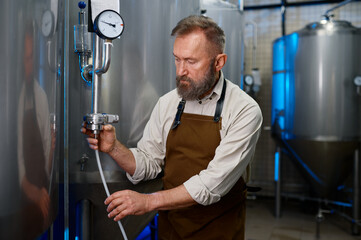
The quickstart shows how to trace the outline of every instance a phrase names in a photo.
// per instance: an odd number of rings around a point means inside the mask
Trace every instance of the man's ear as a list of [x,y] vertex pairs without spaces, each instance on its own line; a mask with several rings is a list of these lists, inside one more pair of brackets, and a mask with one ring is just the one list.
[[220,71],[223,67],[225,64],[227,60],[227,55],[224,53],[220,53],[222,54],[218,54],[216,57],[215,64],[216,72]]

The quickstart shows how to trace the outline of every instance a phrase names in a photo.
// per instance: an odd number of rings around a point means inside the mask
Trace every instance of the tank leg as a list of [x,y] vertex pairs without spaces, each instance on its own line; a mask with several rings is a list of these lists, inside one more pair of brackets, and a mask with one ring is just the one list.
[[320,239],[320,227],[321,223],[324,219],[324,216],[321,209],[320,207],[316,216],[316,239]]
[[323,209],[322,210],[321,203],[320,201],[319,206],[318,212],[315,218],[316,220],[316,239],[320,239],[320,230],[321,224],[325,219],[324,213],[333,213],[329,210]]
[[90,220],[91,214],[91,202],[87,199],[82,199],[77,205],[77,214],[76,225],[77,223],[76,229],[76,233],[77,237],[81,240],[89,240],[91,239],[91,235],[90,231],[91,229],[90,225],[91,219]]
[[360,179],[360,153],[360,149],[356,149],[354,155],[354,162],[353,181],[353,196],[352,215],[353,220],[352,225],[352,234],[354,235],[358,235],[360,234],[360,230],[358,225],[354,222],[359,220],[359,207],[360,201],[359,197]]
[[275,183],[275,217],[278,218],[280,217],[281,213],[281,151],[281,147],[277,146],[277,149],[275,155],[274,177]]

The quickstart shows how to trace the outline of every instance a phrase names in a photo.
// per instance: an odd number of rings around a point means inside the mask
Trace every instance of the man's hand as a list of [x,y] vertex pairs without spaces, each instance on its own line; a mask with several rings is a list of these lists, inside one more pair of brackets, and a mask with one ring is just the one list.
[[81,127],[81,132],[89,136],[87,139],[90,149],[97,150],[108,153],[112,151],[114,149],[116,141],[116,136],[115,129],[112,125],[108,124],[109,125],[104,125],[102,130],[99,135],[97,139],[94,138],[94,135],[91,130],[86,129],[86,124],[84,121],[82,128]]
[[81,132],[89,136],[87,139],[90,148],[94,150],[98,150],[109,154],[109,156],[113,158],[116,163],[124,170],[131,175],[133,175],[136,169],[136,165],[134,157],[130,150],[120,143],[116,138],[116,134],[115,127],[109,124],[103,126],[103,128],[100,132],[96,139],[93,132],[86,128],[86,122],[84,122],[81,129]]
[[151,195],[147,194],[143,194],[133,191],[129,190],[125,190],[116,192],[111,195],[105,200],[105,204],[108,205],[107,210],[109,212],[108,217],[114,219],[114,221],[118,221],[126,216],[131,215],[141,215],[154,210],[150,208],[150,199]]
[[169,210],[182,208],[190,206],[197,204],[190,195],[185,188],[183,184],[179,186],[168,190],[164,190],[150,194],[144,194],[138,193],[134,191],[129,190],[125,190],[116,192],[111,195],[105,200],[105,204],[108,205],[107,211],[109,212],[108,217],[113,218],[115,222],[129,215],[141,215],[151,211],[158,210]]

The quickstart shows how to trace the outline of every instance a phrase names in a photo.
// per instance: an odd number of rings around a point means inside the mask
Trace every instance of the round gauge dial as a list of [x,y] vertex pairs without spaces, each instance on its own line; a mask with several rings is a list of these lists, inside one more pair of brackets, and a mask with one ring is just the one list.
[[358,76],[354,78],[354,84],[357,86],[361,86],[361,76]]
[[119,14],[115,11],[111,10],[106,10],[102,12],[96,17],[96,18],[94,22],[94,29],[97,34],[102,38],[109,39],[114,39],[120,36],[122,33],[124,29],[124,24],[123,20]]
[[41,21],[41,26],[42,34],[46,37],[50,37],[54,30],[54,17],[53,13],[49,10],[47,10],[43,13]]
[[252,85],[254,81],[252,76],[250,75],[246,75],[244,81],[246,85],[251,86]]

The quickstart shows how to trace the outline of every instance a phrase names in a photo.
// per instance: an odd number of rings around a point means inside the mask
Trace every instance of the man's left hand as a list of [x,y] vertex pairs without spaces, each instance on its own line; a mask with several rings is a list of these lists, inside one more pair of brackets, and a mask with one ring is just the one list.
[[105,200],[105,204],[108,205],[107,210],[109,212],[108,217],[110,218],[114,218],[114,221],[117,221],[129,215],[141,215],[151,211],[150,206],[150,194],[142,194],[134,191],[128,190],[122,190],[124,191],[119,191],[112,194]]

